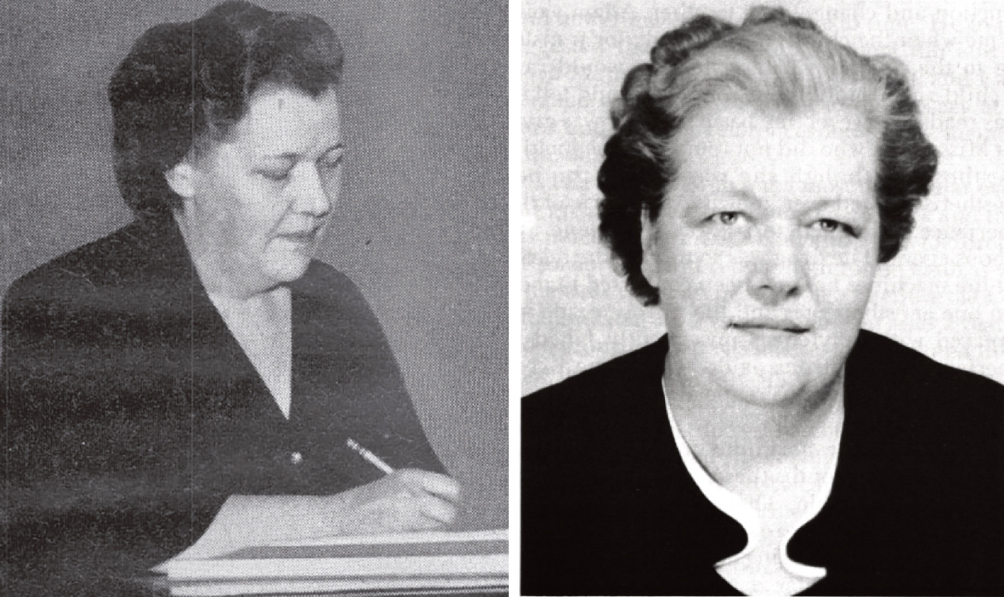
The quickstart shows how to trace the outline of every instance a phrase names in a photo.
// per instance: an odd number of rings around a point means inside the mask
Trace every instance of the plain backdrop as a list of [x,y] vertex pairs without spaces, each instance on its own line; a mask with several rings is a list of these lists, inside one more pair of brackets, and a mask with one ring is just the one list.
[[[917,226],[899,256],[880,268],[864,326],[917,349],[942,362],[975,371],[1004,383],[1004,35],[1004,2],[951,2],[868,0],[795,0],[780,3],[794,14],[814,19],[824,32],[866,54],[893,54],[907,64],[926,133],[940,151],[940,162],[932,193],[915,213]],[[595,183],[604,143],[611,132],[608,109],[630,67],[648,60],[649,50],[660,35],[701,12],[739,23],[752,3],[727,0],[554,0],[522,4],[522,392],[526,394],[655,339],[665,331],[659,310],[642,307],[631,297],[609,263],[607,250],[598,242],[596,208],[600,195]]]
[[[507,365],[508,359],[507,104],[507,7],[505,3],[426,0],[420,2],[307,0],[291,2],[263,0],[265,8],[311,12],[329,21],[341,39],[347,56],[341,100],[348,153],[344,188],[320,258],[347,273],[360,287],[384,326],[427,432],[442,461],[464,487],[467,501],[458,526],[470,528],[507,526]],[[216,3],[208,0],[52,0],[32,2],[4,2],[0,10],[0,203],[0,288],[52,257],[111,232],[131,219],[118,194],[112,171],[110,110],[104,93],[108,79],[135,39],[148,27],[163,22],[192,20]]]

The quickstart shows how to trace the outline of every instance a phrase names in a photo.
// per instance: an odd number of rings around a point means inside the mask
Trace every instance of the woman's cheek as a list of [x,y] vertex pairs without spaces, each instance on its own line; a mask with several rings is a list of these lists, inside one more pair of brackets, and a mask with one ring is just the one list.
[[811,281],[817,302],[828,317],[849,328],[859,326],[868,304],[877,265],[871,255],[863,251],[843,251],[830,253],[823,258],[818,256],[812,267]]

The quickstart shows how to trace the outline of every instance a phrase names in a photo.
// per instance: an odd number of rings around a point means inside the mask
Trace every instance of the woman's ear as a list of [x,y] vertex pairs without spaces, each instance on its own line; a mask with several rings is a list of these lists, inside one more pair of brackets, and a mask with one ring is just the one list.
[[195,172],[190,160],[186,157],[173,167],[164,173],[165,178],[170,188],[178,195],[186,200],[190,200],[194,195],[194,178]]
[[658,267],[656,258],[658,242],[658,230],[655,222],[650,219],[648,210],[644,209],[640,217],[641,225],[641,237],[642,253],[641,272],[651,286],[655,288],[659,288]]

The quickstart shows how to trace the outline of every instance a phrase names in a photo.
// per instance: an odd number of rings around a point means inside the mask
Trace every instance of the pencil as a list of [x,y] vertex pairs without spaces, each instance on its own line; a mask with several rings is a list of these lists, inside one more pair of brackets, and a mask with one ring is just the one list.
[[363,447],[357,442],[351,438],[347,438],[347,446],[365,459],[386,474],[390,474],[394,472],[393,468],[373,453]]

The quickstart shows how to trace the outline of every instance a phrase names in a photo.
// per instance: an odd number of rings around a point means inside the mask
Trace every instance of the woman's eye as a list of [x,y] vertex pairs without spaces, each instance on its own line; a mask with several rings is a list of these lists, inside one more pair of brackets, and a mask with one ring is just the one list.
[[848,224],[831,219],[821,219],[815,223],[820,230],[827,233],[842,232],[856,238],[860,235],[858,233],[853,227]]
[[328,156],[318,162],[319,169],[332,171],[338,169],[342,162],[344,154],[342,153],[336,153],[338,154]]
[[820,220],[819,225],[822,230],[828,232],[835,232],[840,229],[839,223],[833,220]]
[[283,170],[281,171],[261,171],[260,174],[267,179],[272,181],[279,182],[285,181],[289,178],[291,170]]
[[739,212],[730,212],[720,212],[715,214],[711,217],[712,221],[728,226],[730,226],[738,222],[742,216]]
[[320,162],[319,167],[324,170],[335,170],[339,168],[341,164],[341,158],[334,160],[328,160]]

